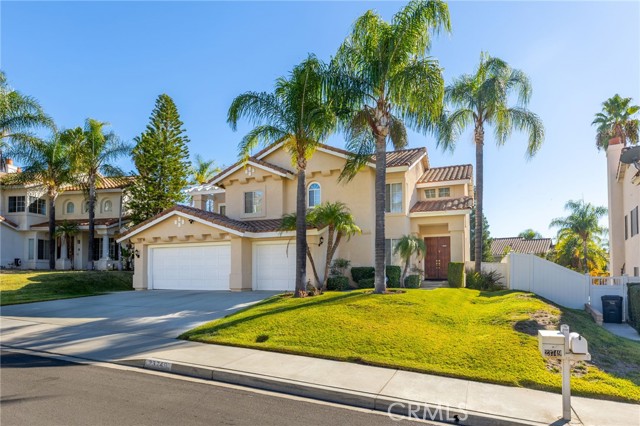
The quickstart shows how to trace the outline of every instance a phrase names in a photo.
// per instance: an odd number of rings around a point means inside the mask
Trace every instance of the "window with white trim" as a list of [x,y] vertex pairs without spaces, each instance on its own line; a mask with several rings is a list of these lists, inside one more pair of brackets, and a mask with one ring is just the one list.
[[392,183],[390,184],[386,184],[385,197],[385,212],[390,213],[397,213],[402,212],[402,183]]
[[75,206],[73,202],[67,202],[65,210],[66,214],[73,214],[75,210]]
[[207,198],[205,202],[205,210],[209,212],[213,212],[214,210],[214,202],[213,198]]
[[321,188],[319,183],[314,182],[309,185],[308,190],[308,207],[313,208],[321,203]]
[[49,260],[50,257],[49,254],[50,241],[48,240],[38,239],[37,255],[37,259],[40,260]]
[[11,196],[9,197],[8,198],[8,212],[11,213],[21,212],[25,212],[25,196]]
[[253,191],[249,192],[244,192],[244,214],[256,214],[262,212],[263,200],[263,191]]
[[226,217],[226,205],[224,204],[220,204],[219,207],[219,214],[221,215],[225,215]]
[[103,203],[103,212],[111,212],[113,208],[113,206],[112,201],[108,200],[105,200]]
[[446,188],[439,188],[438,191],[438,197],[440,198],[449,197],[450,195],[450,188],[448,187],[444,187]]
[[427,189],[423,192],[425,193],[425,198],[429,199],[436,198],[436,190],[433,188],[429,189]]
[[394,254],[394,251],[400,239],[385,239],[385,265],[401,265],[401,260],[399,256]]
[[35,239],[31,238],[32,239],[28,239],[28,260],[34,260],[35,256]]
[[46,200],[36,197],[30,196],[29,199],[29,212],[42,215],[46,215]]
[[631,222],[630,226],[631,230],[630,234],[631,238],[632,238],[639,233],[640,233],[639,220],[639,210],[637,205],[632,211],[631,209],[630,218],[630,222]]

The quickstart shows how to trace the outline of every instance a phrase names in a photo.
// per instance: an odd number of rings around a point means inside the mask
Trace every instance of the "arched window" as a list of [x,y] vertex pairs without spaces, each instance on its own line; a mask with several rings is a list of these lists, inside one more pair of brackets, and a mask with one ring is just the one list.
[[319,183],[315,182],[309,185],[308,190],[308,207],[311,208],[316,206],[321,203],[321,188]]
[[73,202],[67,202],[65,211],[67,215],[68,214],[73,214],[75,210],[75,206]]
[[103,212],[111,212],[113,208],[112,201],[108,200],[105,200],[103,204]]
[[85,201],[84,204],[84,212],[87,213],[89,212],[89,201]]

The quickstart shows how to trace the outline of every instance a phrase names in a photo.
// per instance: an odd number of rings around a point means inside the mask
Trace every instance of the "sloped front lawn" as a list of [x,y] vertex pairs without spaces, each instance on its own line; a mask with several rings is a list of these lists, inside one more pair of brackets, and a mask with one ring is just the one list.
[[0,305],[6,305],[96,295],[117,291],[133,290],[132,285],[132,272],[98,271],[3,271],[0,275]]
[[536,334],[539,327],[556,328],[561,321],[587,337],[594,360],[587,365],[579,364],[574,370],[572,384],[573,394],[625,401],[640,401],[640,344],[617,337],[596,326],[584,312],[569,310],[561,310],[530,294],[517,292],[484,293],[466,289],[440,289],[432,291],[408,290],[402,294],[374,295],[366,291],[330,292],[312,298],[294,299],[287,295],[276,296],[245,310],[203,325],[184,334],[180,338],[201,342],[239,346],[348,361],[536,389],[561,391],[561,380],[558,365],[544,360],[539,353]]

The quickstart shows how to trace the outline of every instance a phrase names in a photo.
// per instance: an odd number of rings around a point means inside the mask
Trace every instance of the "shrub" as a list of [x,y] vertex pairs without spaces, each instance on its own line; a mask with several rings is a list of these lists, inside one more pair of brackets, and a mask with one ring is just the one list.
[[330,274],[333,276],[338,276],[338,275],[342,276],[346,275],[344,273],[346,269],[350,266],[351,262],[349,260],[342,258],[337,258],[335,259],[334,259],[331,265]]
[[327,289],[335,291],[344,291],[350,289],[349,281],[348,277],[342,276],[335,276],[327,278]]
[[629,314],[629,322],[634,328],[640,332],[640,284],[629,284],[628,287]]
[[387,283],[387,287],[400,287],[401,271],[401,267],[394,265],[387,265],[386,268],[386,276],[388,279]]
[[359,283],[361,280],[369,278],[375,278],[375,271],[374,267],[351,267],[351,275],[354,282]]
[[464,263],[460,262],[450,262],[448,266],[448,275],[447,275],[449,286],[455,288],[465,287],[465,276]]
[[421,276],[419,275],[408,275],[405,279],[405,287],[408,288],[420,288],[421,284]]
[[484,272],[477,273],[470,269],[466,271],[466,287],[483,291],[495,291],[504,289],[503,285],[498,282],[504,277],[496,271]]
[[364,288],[374,288],[375,284],[375,278],[364,278],[357,282],[359,288],[363,289]]

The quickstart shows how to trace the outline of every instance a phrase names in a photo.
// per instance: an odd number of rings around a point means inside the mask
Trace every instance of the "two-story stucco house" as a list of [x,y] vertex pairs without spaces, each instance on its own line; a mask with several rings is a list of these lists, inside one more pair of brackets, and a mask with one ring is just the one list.
[[[280,144],[274,144],[251,157],[246,164],[237,163],[218,174],[208,184],[191,191],[194,207],[176,206],[130,229],[119,237],[118,241],[135,245],[134,288],[142,289],[293,290],[295,282],[295,245],[294,232],[279,232],[282,214],[295,212],[296,198],[296,176],[289,157]],[[387,203],[386,228],[388,263],[395,263],[390,250],[402,235],[413,233],[425,238],[428,255],[415,263],[430,278],[445,278],[449,261],[469,261],[469,216],[473,201],[472,167],[468,165],[431,168],[425,147],[389,152],[387,158]],[[341,201],[347,204],[363,233],[341,243],[336,256],[350,260],[353,266],[371,266],[374,262],[374,219],[375,163],[371,163],[363,169],[347,184],[337,182],[348,155],[346,151],[322,144],[308,162],[307,173],[308,208],[327,201]],[[324,262],[326,229],[309,229],[307,233],[309,247],[317,264]]]
[[[13,185],[5,178],[0,185],[0,259],[2,267],[29,269],[49,269],[48,198],[44,189],[39,184]],[[122,207],[123,193],[124,188],[131,183],[131,177],[103,178],[97,188],[97,200],[95,212],[94,268],[99,269],[111,269],[120,254],[114,237],[126,222],[122,217],[124,211]],[[88,225],[88,204],[86,192],[79,186],[66,186],[58,197],[55,204],[57,226],[66,221],[77,225],[78,233],[72,237],[67,249],[67,253],[63,253],[61,243],[56,250],[56,269],[86,269],[88,265],[88,246],[89,242]]]
[[[622,162],[621,157],[624,148],[619,138],[614,138],[609,143],[607,154],[608,198],[609,220],[610,272],[612,276],[624,275],[635,276],[640,276],[640,220],[639,216],[640,196],[640,170],[635,165]],[[632,149],[640,151],[640,146]]]

